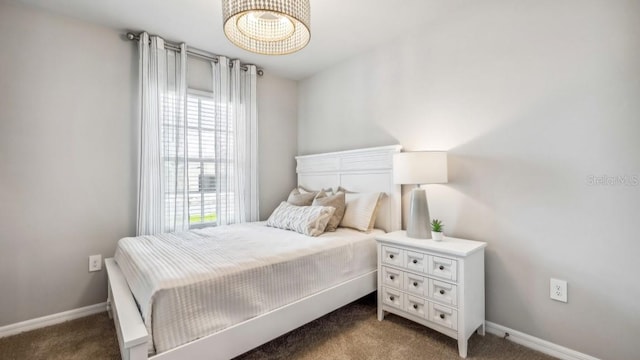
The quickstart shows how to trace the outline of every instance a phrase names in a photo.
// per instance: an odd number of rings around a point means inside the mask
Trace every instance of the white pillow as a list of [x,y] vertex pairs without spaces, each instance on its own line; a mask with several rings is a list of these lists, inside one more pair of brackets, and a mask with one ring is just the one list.
[[282,202],[273,212],[267,221],[266,225],[272,227],[293,231],[310,236],[317,236],[323,233],[335,210],[335,207],[325,206],[298,206],[292,205],[286,202]]
[[346,207],[344,216],[340,224],[341,227],[346,227],[356,229],[362,231],[369,231],[373,229],[380,201],[382,197],[382,193],[374,192],[376,193],[346,193]]

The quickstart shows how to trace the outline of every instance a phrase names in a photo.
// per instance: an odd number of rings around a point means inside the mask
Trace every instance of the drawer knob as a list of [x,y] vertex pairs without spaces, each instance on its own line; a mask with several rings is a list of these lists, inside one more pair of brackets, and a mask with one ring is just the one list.
[[440,290],[439,292],[442,296],[443,294],[444,296],[445,292],[444,290]]
[[395,297],[394,299],[394,296],[391,296],[389,297],[390,301],[394,301]]
[[412,262],[414,263],[412,264],[417,264],[418,262],[417,258],[416,260],[415,258]]
[[395,277],[392,275],[388,277],[391,279],[389,280],[394,280]]
[[444,270],[444,266],[442,265],[440,265],[439,268],[439,270]]
[[393,259],[394,257],[393,253],[392,255],[391,253],[389,256],[390,259]]
[[440,314],[440,318],[443,319],[445,319],[445,314]]
[[418,286],[418,282],[413,282],[413,286],[416,287]]
[[413,308],[417,310],[418,309],[418,305],[416,303],[415,305],[414,303]]

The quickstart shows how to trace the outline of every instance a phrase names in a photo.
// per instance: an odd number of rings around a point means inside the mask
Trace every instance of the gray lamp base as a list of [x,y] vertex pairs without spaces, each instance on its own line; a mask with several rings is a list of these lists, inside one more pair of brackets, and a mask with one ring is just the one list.
[[411,191],[410,212],[407,225],[407,236],[412,238],[423,239],[431,239],[430,220],[425,189],[416,188]]

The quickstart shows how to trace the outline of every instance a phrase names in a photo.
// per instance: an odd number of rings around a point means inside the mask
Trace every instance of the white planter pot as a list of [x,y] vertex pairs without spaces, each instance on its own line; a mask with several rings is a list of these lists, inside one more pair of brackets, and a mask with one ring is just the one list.
[[432,235],[432,239],[435,241],[442,241],[444,236],[443,233],[444,232],[436,232],[432,231],[431,233]]

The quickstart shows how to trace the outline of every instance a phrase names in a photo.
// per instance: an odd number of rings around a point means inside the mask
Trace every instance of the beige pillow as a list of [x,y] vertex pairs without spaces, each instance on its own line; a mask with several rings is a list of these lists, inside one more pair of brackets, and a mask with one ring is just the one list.
[[300,188],[294,188],[290,193],[288,197],[287,202],[293,205],[300,206],[310,206],[318,192],[309,192],[303,189],[304,193],[300,192]]
[[[309,190],[301,186],[298,186],[297,189],[298,189],[300,193],[304,194],[305,193],[313,193],[317,194],[320,192],[316,191]],[[328,189],[324,189],[320,190],[323,191],[329,195],[333,195],[334,193],[332,188],[326,188]]]
[[283,201],[273,212],[265,224],[268,226],[287,230],[291,230],[305,235],[312,236],[317,236],[323,233],[336,208],[328,206],[295,206]]
[[322,191],[328,196],[332,196],[338,193],[336,192],[338,191],[334,192],[332,188],[326,188],[328,189],[324,189],[320,190]]
[[344,216],[340,224],[341,227],[353,228],[362,231],[371,231],[375,223],[377,213],[379,208],[379,204],[382,197],[383,193],[374,192],[376,193],[346,193],[346,207]]
[[335,212],[329,221],[325,230],[326,231],[331,232],[335,231],[340,224],[345,212],[346,205],[345,196],[345,192],[339,192],[334,195],[329,195],[323,190],[318,193],[313,201],[312,206],[330,206],[335,208]]

